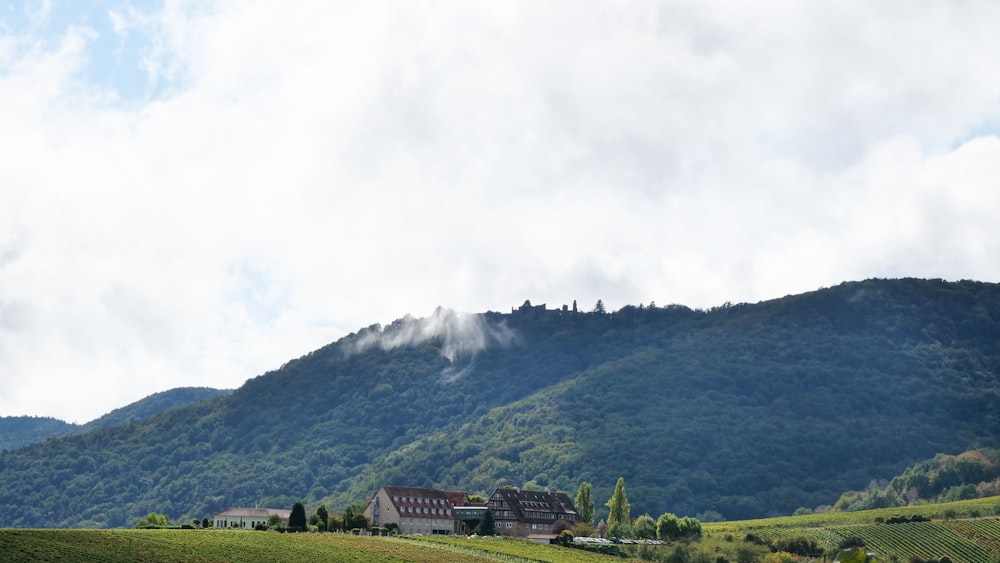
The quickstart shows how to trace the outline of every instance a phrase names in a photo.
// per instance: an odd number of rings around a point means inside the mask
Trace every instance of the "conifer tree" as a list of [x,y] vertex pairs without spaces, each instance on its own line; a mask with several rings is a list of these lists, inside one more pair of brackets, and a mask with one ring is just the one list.
[[481,536],[491,536],[496,535],[495,522],[493,513],[491,509],[487,508],[482,517],[477,529],[477,534]]
[[289,521],[288,525],[289,531],[307,531],[307,520],[304,507],[301,502],[296,502],[293,506],[289,517]]
[[329,514],[325,504],[321,504],[317,509],[316,515],[318,516],[319,520],[322,524],[321,526],[321,530],[326,531],[328,528],[328,524]]

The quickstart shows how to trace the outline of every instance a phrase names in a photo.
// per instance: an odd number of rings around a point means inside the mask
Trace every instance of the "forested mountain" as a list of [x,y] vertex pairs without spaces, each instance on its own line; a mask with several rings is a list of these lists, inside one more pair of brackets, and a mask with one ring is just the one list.
[[30,444],[43,441],[50,438],[69,434],[80,426],[51,417],[21,416],[10,416],[8,417],[0,417],[0,450],[14,449]]
[[138,422],[149,418],[167,410],[189,406],[204,400],[233,393],[231,389],[218,389],[206,387],[180,387],[152,394],[138,401],[117,409],[83,425],[84,431],[123,425],[134,421]]
[[138,401],[117,409],[83,425],[70,423],[51,417],[16,416],[0,417],[0,450],[13,449],[39,442],[55,437],[80,434],[94,430],[143,420],[166,410],[188,406],[205,399],[227,394],[232,391],[201,387],[182,387],[152,394]]
[[799,507],[834,503],[843,491],[864,488],[872,479],[886,479],[933,455],[998,444],[1000,425],[1000,288],[997,284],[905,279],[856,282],[756,304],[725,305],[704,312],[677,305],[588,312],[525,306],[506,314],[459,315],[441,308],[426,319],[404,318],[387,327],[371,326],[249,381],[230,395],[171,410],[144,421],[53,440],[0,454],[0,526],[128,526],[151,510],[179,518],[201,517],[231,505],[291,506],[298,499],[312,505],[324,500],[333,511],[367,499],[381,483],[489,492],[499,484],[529,485],[573,492],[581,481],[593,482],[595,500],[607,499],[619,475],[625,478],[633,514],[670,512],[694,515],[711,510],[731,519],[791,512]]

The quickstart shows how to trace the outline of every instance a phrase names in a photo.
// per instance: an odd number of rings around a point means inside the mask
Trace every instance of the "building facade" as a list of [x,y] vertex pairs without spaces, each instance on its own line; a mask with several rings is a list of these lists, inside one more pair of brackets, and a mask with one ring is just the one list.
[[221,512],[216,514],[213,519],[215,528],[229,528],[254,529],[260,526],[267,526],[269,520],[272,515],[277,515],[281,517],[283,523],[287,525],[291,511],[283,509],[261,508],[229,508]]
[[571,528],[577,521],[577,514],[574,506],[567,494],[525,490],[514,487],[497,488],[489,500],[488,505],[493,514],[497,535],[509,536],[526,538],[530,537],[555,536],[552,530],[560,520]]
[[459,534],[466,533],[462,521],[458,519],[455,507],[468,505],[468,496],[462,492],[450,492],[424,488],[408,487],[382,486],[375,494],[366,506],[364,513],[373,526],[385,527],[391,523],[397,524],[401,534]]

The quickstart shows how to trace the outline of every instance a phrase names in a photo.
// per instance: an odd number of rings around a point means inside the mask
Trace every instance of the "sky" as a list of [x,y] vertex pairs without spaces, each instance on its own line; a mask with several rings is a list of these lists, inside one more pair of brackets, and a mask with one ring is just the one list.
[[155,392],[179,386],[230,388],[356,330],[406,316],[427,317],[439,306],[461,312],[507,311],[523,302],[590,309],[600,298],[609,310],[639,303],[707,308],[727,302],[756,302],[866,278],[917,277],[1000,282],[1000,4],[990,1],[528,1],[480,2],[419,1],[0,0],[0,415],[52,416],[79,424]]

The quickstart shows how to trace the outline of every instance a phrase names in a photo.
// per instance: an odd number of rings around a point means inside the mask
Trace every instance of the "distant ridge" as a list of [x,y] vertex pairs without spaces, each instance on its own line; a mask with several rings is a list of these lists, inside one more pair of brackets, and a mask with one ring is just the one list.
[[233,390],[222,390],[205,387],[182,387],[152,394],[140,400],[115,410],[85,424],[74,424],[50,417],[15,416],[7,417],[0,417],[0,450],[14,449],[56,437],[79,434],[100,428],[105,428],[144,420],[169,409],[185,407],[200,401],[229,394]]

